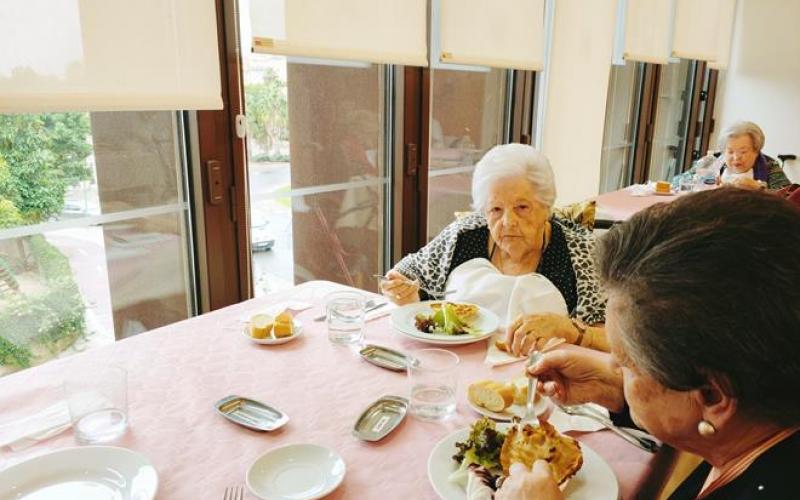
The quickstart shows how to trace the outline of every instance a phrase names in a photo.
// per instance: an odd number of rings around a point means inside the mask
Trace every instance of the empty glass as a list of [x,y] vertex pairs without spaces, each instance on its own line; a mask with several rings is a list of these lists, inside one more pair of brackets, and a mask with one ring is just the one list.
[[351,344],[360,342],[363,337],[365,310],[365,299],[361,294],[354,292],[344,292],[334,292],[328,295],[326,305],[328,337],[331,342],[338,344]]
[[95,444],[106,443],[116,440],[124,434],[128,426],[127,389],[127,370],[118,366],[91,366],[73,369],[64,381],[63,387],[76,439],[79,444]]
[[454,414],[456,407],[457,369],[460,360],[457,355],[447,350],[434,348],[417,350],[411,354],[413,361],[409,363],[407,371],[410,384],[410,404],[409,411],[418,419],[435,421],[445,419]]

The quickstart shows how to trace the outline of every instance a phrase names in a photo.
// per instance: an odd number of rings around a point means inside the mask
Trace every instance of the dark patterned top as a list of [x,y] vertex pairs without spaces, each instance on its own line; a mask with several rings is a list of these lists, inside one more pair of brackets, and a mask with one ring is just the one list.
[[[593,262],[594,238],[591,232],[571,221],[555,216],[551,218],[552,227],[550,244],[543,254],[538,271],[552,281],[562,293],[570,310],[570,315],[590,324],[604,323],[605,319],[605,297],[600,288]],[[417,252],[406,256],[394,267],[398,272],[411,279],[418,280],[421,286],[436,293],[443,293],[447,278],[454,268],[470,259],[481,257],[487,258],[489,231],[483,214],[473,213],[452,222],[424,247]]]
[[[552,224],[550,241],[542,255],[536,272],[542,275],[552,282],[561,293],[565,300],[568,311],[574,311],[577,305],[577,296],[576,279],[563,230],[559,224]],[[468,261],[477,258],[484,258],[491,261],[488,251],[490,233],[486,226],[461,233],[458,237],[450,266],[447,273],[448,277],[456,267]]]

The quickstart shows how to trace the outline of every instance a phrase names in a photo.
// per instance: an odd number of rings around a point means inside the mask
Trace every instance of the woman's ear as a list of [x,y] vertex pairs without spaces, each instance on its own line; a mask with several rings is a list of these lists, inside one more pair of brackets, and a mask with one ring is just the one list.
[[716,379],[710,378],[708,383],[704,386],[698,389],[692,391],[695,400],[702,413],[702,418],[713,425],[718,430],[724,427],[733,417],[736,413],[738,403],[736,399],[729,394],[729,391],[724,390],[724,386]]

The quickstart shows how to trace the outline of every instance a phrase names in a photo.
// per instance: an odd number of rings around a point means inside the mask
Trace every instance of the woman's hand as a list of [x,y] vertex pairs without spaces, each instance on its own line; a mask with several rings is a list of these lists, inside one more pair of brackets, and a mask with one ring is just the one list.
[[383,295],[396,304],[403,305],[420,301],[419,290],[419,284],[409,279],[400,273],[394,270],[390,270],[386,275],[386,280],[381,280],[380,288]]
[[504,481],[502,487],[495,493],[495,500],[564,500],[564,495],[557,485],[549,465],[545,460],[537,460],[529,471],[522,463],[513,463],[509,469],[509,477]]
[[543,354],[542,359],[528,370],[528,374],[538,377],[537,391],[550,397],[558,404],[579,404],[589,402],[594,402],[607,408],[611,411],[621,411],[624,406],[623,381],[621,369],[613,363],[609,354],[574,346],[565,346]]
[[526,355],[532,350],[541,346],[552,337],[562,337],[569,343],[576,343],[579,333],[568,316],[550,313],[543,314],[521,315],[507,328],[506,344],[514,356]]

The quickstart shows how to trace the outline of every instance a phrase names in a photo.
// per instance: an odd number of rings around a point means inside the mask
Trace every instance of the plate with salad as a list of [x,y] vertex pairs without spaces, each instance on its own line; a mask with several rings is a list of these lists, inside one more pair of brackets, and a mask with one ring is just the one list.
[[477,342],[490,337],[497,329],[499,325],[499,318],[492,312],[475,304],[441,301],[427,301],[407,305],[394,310],[392,314],[392,324],[394,329],[401,334],[418,341],[435,344],[446,345],[456,345]]

